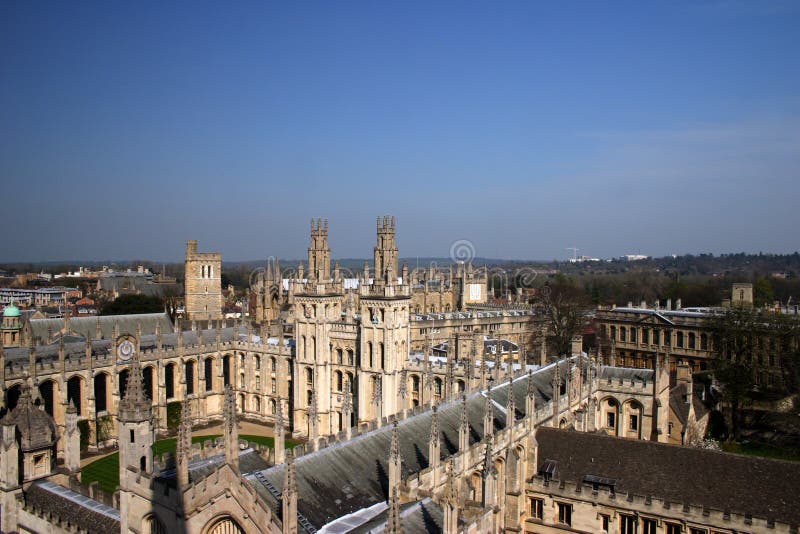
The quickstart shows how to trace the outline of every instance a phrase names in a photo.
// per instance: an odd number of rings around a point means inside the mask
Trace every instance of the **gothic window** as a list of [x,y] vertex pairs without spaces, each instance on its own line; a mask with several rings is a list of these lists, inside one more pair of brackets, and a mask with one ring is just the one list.
[[185,375],[186,391],[188,395],[194,394],[195,389],[194,378],[194,361],[189,361],[185,363]]
[[231,357],[227,355],[223,357],[223,385],[228,386],[231,381]]
[[208,358],[204,360],[204,369],[205,391],[213,391],[213,362],[212,358]]
[[571,526],[571,521],[572,505],[568,503],[562,503],[558,502],[558,522],[565,525]]
[[257,375],[255,377],[255,387],[256,391],[260,391],[261,384],[260,383],[260,377],[261,376]]
[[175,364],[171,363],[166,365],[165,370],[165,382],[166,398],[170,399],[175,397],[174,382]]
[[380,359],[380,367],[381,369],[385,369],[385,348],[383,343],[379,343]]
[[642,534],[656,534],[657,530],[656,529],[657,525],[656,520],[647,518],[642,519]]
[[341,392],[343,388],[343,376],[341,372],[342,371],[336,371],[335,374],[335,383],[336,391]]
[[350,365],[354,365],[354,352],[352,349],[348,349],[347,352],[347,364]]
[[244,388],[245,386],[245,374],[241,372],[240,377],[239,386],[240,388]]
[[544,500],[540,498],[530,498],[530,514],[531,518],[541,520],[543,517]]
[[274,399],[270,399],[269,405],[270,413],[271,414],[275,414],[276,412],[277,407],[276,402]]
[[633,431],[637,431],[639,426],[638,419],[638,415],[632,413],[629,417],[629,430]]
[[420,389],[420,380],[418,376],[413,374],[412,379],[412,392],[417,393],[419,393]]
[[337,362],[338,364],[342,364],[343,362],[343,351],[340,347],[336,352],[337,356]]
[[310,367],[306,367],[306,381],[308,386],[311,387],[313,386],[313,371]]
[[370,368],[373,367],[373,347],[371,342],[368,342],[367,345],[368,361],[368,365]]
[[270,366],[272,372],[276,372],[277,370],[277,366],[276,359],[271,357]]
[[442,394],[442,383],[441,379],[437,377],[434,381],[434,392],[437,396]]
[[606,426],[609,428],[615,428],[616,418],[616,414],[613,412],[609,412],[607,413],[607,417]]
[[261,361],[260,356],[256,355],[254,357],[254,367],[256,371],[260,370],[261,366]]
[[637,518],[634,516],[620,514],[620,534],[636,534]]

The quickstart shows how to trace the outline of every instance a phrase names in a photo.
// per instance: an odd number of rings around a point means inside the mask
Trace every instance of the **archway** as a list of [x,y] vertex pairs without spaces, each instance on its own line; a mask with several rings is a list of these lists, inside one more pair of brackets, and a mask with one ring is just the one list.
[[231,517],[225,517],[216,519],[212,522],[210,527],[205,530],[205,534],[245,534],[245,530]]
[[98,373],[94,378],[94,383],[95,409],[96,413],[107,411],[109,402],[108,394],[109,395],[108,381],[109,375],[106,373]]
[[67,401],[73,403],[79,416],[83,416],[83,404],[82,400],[83,386],[83,378],[76,374],[67,381]]
[[44,408],[44,411],[52,417],[54,416],[54,398],[56,391],[56,385],[54,381],[50,380],[45,380],[38,387],[41,400],[41,404]]

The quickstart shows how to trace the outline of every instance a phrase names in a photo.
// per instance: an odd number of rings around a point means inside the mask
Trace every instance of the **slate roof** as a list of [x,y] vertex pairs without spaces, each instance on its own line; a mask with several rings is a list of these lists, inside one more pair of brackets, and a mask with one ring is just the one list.
[[[29,357],[29,347],[12,347],[3,349],[7,367],[14,365],[27,365]],[[183,345],[188,346],[198,344],[201,333],[204,342],[209,343],[215,341],[216,331],[215,329],[200,331],[184,331],[183,336]],[[58,360],[58,343],[49,345],[37,345],[36,350],[36,362],[54,362]],[[70,360],[72,356],[77,359],[85,356],[85,341],[78,342],[65,342],[65,359]],[[95,356],[102,355],[110,355],[112,345],[110,339],[91,339],[92,349]],[[171,323],[166,331],[162,325],[162,344],[163,348],[177,347],[177,340],[178,334],[172,332]],[[153,333],[140,337],[140,346],[142,350],[154,349],[156,345],[156,337]],[[220,329],[221,342],[231,342],[234,338],[234,327]],[[239,328],[239,339],[246,340],[246,332],[244,328]],[[145,314],[149,315],[164,315],[169,321],[167,314]],[[95,318],[84,318],[94,323]],[[94,337],[94,329],[92,329],[91,337]],[[63,324],[62,320],[56,319],[59,323]],[[79,319],[70,319],[71,323]],[[121,327],[120,333],[126,333]],[[134,322],[134,333],[136,327]],[[66,341],[70,338],[64,337]]]
[[648,441],[619,438],[597,433],[587,433],[541,427],[535,433],[539,445],[538,456],[540,465],[545,459],[558,461],[554,479],[574,483],[581,482],[587,474],[616,480],[616,491],[660,498],[680,503],[698,505],[724,511],[735,512],[797,525],[800,521],[800,462],[789,462],[665,444]]
[[36,481],[23,493],[26,505],[34,507],[39,510],[50,513],[64,521],[87,532],[95,534],[118,534],[120,530],[120,518],[119,511],[57,484],[47,481]]
[[[679,421],[684,424],[688,421],[689,405],[685,400],[687,388],[687,383],[680,383],[670,389],[669,404],[670,408],[676,415]],[[692,381],[692,402],[696,418],[700,419],[710,410],[702,400],[705,390],[705,386],[702,382]]]
[[[161,333],[170,332],[174,329],[168,313],[149,313],[147,314],[134,314],[84,317],[74,317],[69,320],[69,329],[84,338],[94,339],[96,335],[96,329],[99,321],[103,339],[112,339],[115,321],[118,326],[120,334],[127,334],[134,335],[137,329],[137,325],[141,325],[142,335],[155,334],[156,323],[160,323]],[[33,337],[48,341],[50,336],[59,332],[64,327],[64,320],[60,318],[45,318],[41,319],[30,319],[29,324]]]
[[[306,517],[314,527],[319,528],[338,518],[387,500],[388,494],[388,462],[392,425],[384,427],[300,457],[295,460],[299,513]],[[429,410],[400,421],[398,427],[403,478],[429,467],[428,444],[432,412]],[[457,451],[461,405],[459,399],[439,406],[442,460]],[[247,476],[265,502],[276,511],[279,504],[274,496],[282,491],[285,463]],[[482,440],[485,395],[476,391],[467,398],[467,412],[470,429],[470,445]],[[552,397],[551,383],[555,367],[551,364],[533,374],[537,407]],[[508,386],[507,382],[492,390],[496,430],[504,426]],[[518,419],[523,416],[526,404],[527,376],[514,381],[513,387]]]
[[[403,532],[414,533],[437,534],[443,533],[444,517],[442,508],[430,499],[430,497],[423,500],[405,504],[401,507],[400,522]],[[350,534],[368,534],[384,532],[389,511],[385,511],[370,521],[352,529],[344,531]],[[463,525],[463,521],[459,520],[460,525]]]

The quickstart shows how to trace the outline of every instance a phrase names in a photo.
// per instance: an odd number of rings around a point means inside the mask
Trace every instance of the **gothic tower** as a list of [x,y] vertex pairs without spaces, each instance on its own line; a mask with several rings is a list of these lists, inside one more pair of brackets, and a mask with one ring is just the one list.
[[185,307],[187,319],[196,320],[207,320],[220,319],[222,315],[221,262],[221,253],[198,253],[197,248],[197,241],[191,240],[187,242],[185,261]]

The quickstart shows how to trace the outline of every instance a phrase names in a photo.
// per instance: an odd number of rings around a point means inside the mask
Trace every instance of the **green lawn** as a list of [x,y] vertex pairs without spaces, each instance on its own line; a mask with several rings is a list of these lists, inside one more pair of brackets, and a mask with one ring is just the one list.
[[[81,472],[82,483],[87,485],[94,481],[98,481],[100,489],[108,493],[113,493],[119,484],[119,453],[115,452],[86,465]],[[153,451],[156,457],[168,452],[174,453],[176,449],[176,438],[168,438],[154,442]],[[240,439],[274,448],[274,438],[270,437],[247,435],[239,435]],[[222,435],[212,435],[208,436],[192,436],[192,443],[202,443],[208,440],[213,440]],[[292,447],[299,442],[286,438],[285,443],[286,448]]]
[[732,442],[721,442],[721,447],[724,451],[728,452],[783,460],[800,461],[800,450],[793,448],[784,448],[768,444],[753,442],[740,443]]

